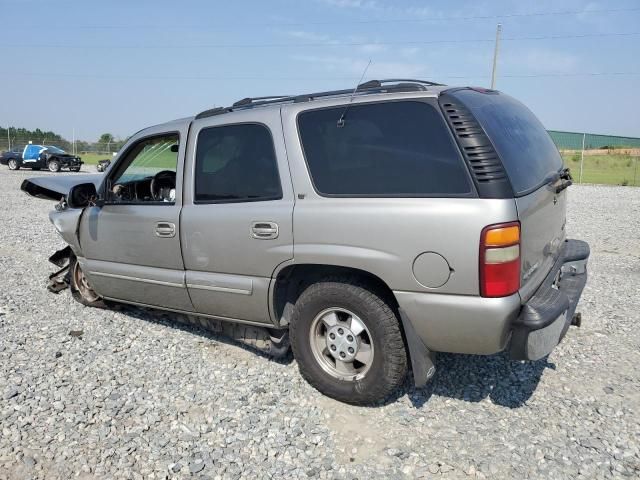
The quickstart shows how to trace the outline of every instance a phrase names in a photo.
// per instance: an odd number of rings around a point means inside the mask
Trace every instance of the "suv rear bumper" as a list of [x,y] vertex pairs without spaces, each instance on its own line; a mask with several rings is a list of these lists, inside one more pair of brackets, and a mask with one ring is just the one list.
[[571,323],[580,297],[587,280],[587,273],[586,266],[590,251],[587,243],[579,240],[566,240],[558,260],[534,295],[524,304],[518,317],[514,320],[510,350],[511,358],[521,360],[536,360],[548,355],[563,338]]
[[430,351],[471,354],[491,354],[504,350],[511,338],[510,354],[512,358],[534,360],[550,353],[563,337],[570,324],[587,277],[586,264],[590,249],[586,243],[578,240],[566,240],[558,259],[544,281],[533,296],[523,305],[519,294],[497,298],[417,292],[393,291],[401,311],[411,324],[412,329]]

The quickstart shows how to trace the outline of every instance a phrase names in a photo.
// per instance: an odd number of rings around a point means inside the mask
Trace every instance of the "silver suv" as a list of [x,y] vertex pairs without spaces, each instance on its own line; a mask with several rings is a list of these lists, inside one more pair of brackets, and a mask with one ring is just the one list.
[[575,309],[586,281],[587,243],[565,239],[565,212],[570,175],[544,127],[525,106],[501,92],[476,88],[454,88],[419,80],[368,81],[355,89],[294,96],[249,98],[187,118],[144,129],[131,137],[105,175],[28,179],[21,186],[28,194],[61,200],[49,217],[68,246],[50,259],[61,267],[50,288],[56,292],[68,284],[75,299],[88,306],[102,306],[107,302],[121,302],[183,313],[210,328],[223,323],[226,333],[278,355],[291,348],[304,378],[325,395],[354,404],[370,404],[386,397],[403,382],[410,366],[416,385],[423,386],[434,373],[434,352],[492,354],[508,348],[513,359],[536,360],[549,354],[572,324],[580,324]]

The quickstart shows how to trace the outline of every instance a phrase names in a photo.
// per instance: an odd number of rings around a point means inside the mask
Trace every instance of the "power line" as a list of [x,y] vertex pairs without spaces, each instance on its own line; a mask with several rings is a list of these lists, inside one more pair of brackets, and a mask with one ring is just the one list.
[[[390,46],[413,45],[474,43],[489,42],[494,42],[494,38],[484,39],[440,39],[416,41],[358,42],[323,42],[301,43],[231,43],[188,45],[84,45],[38,44],[25,45],[9,44],[0,44],[0,48],[74,49],[108,49],[112,50],[133,49],[197,49],[220,48],[251,48],[324,47],[369,46]],[[596,38],[615,37],[638,36],[640,32],[613,32],[611,33],[596,33],[565,35],[549,35],[514,37],[503,37],[501,41],[527,41]]]
[[[342,76],[320,77],[316,76],[302,77],[287,76],[277,77],[248,75],[228,76],[186,76],[142,75],[122,75],[70,73],[53,73],[47,72],[44,76],[42,72],[16,72],[11,75],[16,76],[37,77],[45,80],[53,77],[68,78],[97,78],[131,80],[277,80],[282,81],[286,80],[315,81],[320,80],[324,81],[333,80],[353,80],[353,76]],[[529,78],[562,77],[627,76],[639,76],[640,72],[578,72],[574,73],[560,72],[551,72],[549,73],[527,74],[507,74],[501,75],[501,78]],[[428,75],[437,79],[475,79],[486,78],[486,73],[472,75]]]
[[[610,14],[640,11],[640,7],[635,8],[571,10],[557,11],[515,13],[460,16],[427,16],[407,18],[383,19],[342,20],[314,21],[272,22],[242,22],[221,30],[228,31],[236,31],[243,27],[254,27],[258,26],[269,27],[290,27],[310,25],[376,24],[401,23],[418,23],[438,21],[455,21],[500,19],[553,16],[562,16],[596,14]],[[208,24],[190,25],[101,25],[71,25],[65,26],[65,30],[72,29],[103,29],[107,30],[134,29],[204,29],[211,31],[212,26],[220,30],[219,26]],[[12,29],[24,29],[22,25],[3,25],[3,30]]]

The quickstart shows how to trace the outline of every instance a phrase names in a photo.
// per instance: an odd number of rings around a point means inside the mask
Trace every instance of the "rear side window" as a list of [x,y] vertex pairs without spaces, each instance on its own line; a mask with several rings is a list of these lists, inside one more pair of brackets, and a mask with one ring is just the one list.
[[439,112],[430,104],[413,101],[402,101],[350,106],[347,110],[343,126],[338,127],[338,121],[345,110],[345,106],[304,112],[298,116],[298,126],[306,159],[316,191],[324,195],[363,196],[408,196],[467,195],[472,192],[468,174],[449,132]]
[[516,195],[521,195],[531,192],[544,184],[548,177],[562,168],[563,162],[555,144],[541,123],[529,109],[515,99],[503,94],[489,94],[467,89],[451,93],[468,107],[484,129],[500,157]]
[[263,124],[239,124],[202,129],[198,136],[195,167],[195,202],[205,203],[274,200],[282,198],[282,193],[273,142],[270,132]]

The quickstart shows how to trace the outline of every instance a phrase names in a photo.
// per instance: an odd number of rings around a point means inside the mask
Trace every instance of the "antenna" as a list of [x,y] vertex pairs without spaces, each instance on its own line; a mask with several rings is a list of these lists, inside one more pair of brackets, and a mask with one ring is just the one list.
[[371,58],[365,68],[350,97],[349,102],[345,108],[337,122],[337,127],[342,128],[345,123],[345,117],[351,103],[352,102],[359,85],[361,84],[364,77],[368,69],[371,64]]

